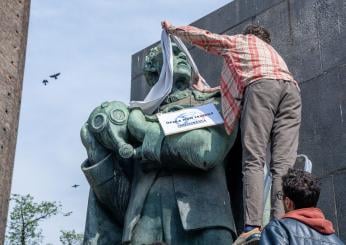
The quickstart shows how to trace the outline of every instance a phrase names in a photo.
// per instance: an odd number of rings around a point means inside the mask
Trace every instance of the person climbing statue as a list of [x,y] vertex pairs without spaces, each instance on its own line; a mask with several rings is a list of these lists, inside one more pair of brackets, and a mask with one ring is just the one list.
[[[277,198],[277,194],[281,191],[282,176],[286,174],[288,170],[294,164],[297,154],[299,131],[301,120],[301,100],[299,86],[288,69],[283,59],[271,45],[270,33],[264,28],[258,25],[250,25],[246,27],[242,34],[234,35],[221,35],[191,26],[175,27],[167,20],[161,22],[162,28],[172,35],[176,36],[208,53],[221,56],[224,61],[220,82],[220,86],[222,101],[222,112],[225,121],[224,125],[228,134],[232,133],[235,128],[235,122],[240,118],[241,137],[243,152],[242,170],[243,174],[244,229],[234,244],[240,244],[259,240],[263,213],[263,174],[268,144],[271,152],[270,171],[272,175],[271,208],[271,217],[279,218],[284,212],[282,201]],[[203,92],[214,91],[214,88],[209,88],[204,85],[200,78],[193,87]]]

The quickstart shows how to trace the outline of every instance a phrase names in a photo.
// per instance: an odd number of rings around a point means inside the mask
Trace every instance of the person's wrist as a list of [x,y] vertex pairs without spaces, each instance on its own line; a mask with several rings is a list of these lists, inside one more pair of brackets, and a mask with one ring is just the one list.
[[173,33],[175,29],[176,28],[172,25],[171,25],[167,27],[166,31],[169,33]]

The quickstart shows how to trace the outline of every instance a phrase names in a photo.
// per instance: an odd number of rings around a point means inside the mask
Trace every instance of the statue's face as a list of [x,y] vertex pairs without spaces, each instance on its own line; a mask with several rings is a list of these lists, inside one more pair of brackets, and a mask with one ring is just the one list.
[[[188,63],[186,54],[180,50],[176,44],[172,42],[173,60],[173,80],[174,86],[178,88],[183,86],[184,87],[188,86],[191,79],[191,72],[192,70],[190,64]],[[151,50],[149,54],[146,58],[144,70],[144,74],[149,85],[152,86],[156,83],[159,78],[163,62],[161,48],[158,46]]]
[[173,51],[173,81],[175,85],[175,86],[180,85],[187,84],[188,86],[191,79],[191,67],[189,63],[188,62],[187,57],[185,53],[179,49],[177,45],[173,43],[172,47]]

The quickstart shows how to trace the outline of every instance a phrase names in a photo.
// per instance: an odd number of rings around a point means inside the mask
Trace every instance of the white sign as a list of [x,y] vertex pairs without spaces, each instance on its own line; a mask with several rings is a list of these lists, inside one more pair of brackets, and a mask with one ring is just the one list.
[[199,128],[201,128],[225,123],[223,119],[217,110],[214,104],[210,104],[189,108],[163,114],[159,113],[157,115],[161,126],[165,134],[166,135],[170,135]]

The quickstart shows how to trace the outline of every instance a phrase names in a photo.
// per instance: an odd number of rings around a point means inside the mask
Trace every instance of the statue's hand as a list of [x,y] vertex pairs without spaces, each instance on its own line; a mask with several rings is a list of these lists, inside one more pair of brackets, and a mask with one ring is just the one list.
[[143,142],[144,139],[146,134],[147,129],[151,123],[146,121],[145,115],[144,114],[141,110],[137,109],[133,109],[130,113],[127,126],[130,133],[134,138],[140,142]]
[[134,158],[138,160],[143,171],[146,172],[153,170],[159,169],[162,167],[160,163],[154,160],[147,159],[144,154],[146,154],[143,152],[143,148],[144,147],[140,146],[135,149],[135,151]]
[[88,157],[90,164],[94,164],[104,159],[109,153],[109,151],[103,146],[99,143],[93,134],[89,131],[87,122],[85,123],[81,129],[80,136],[81,136],[81,140],[83,144],[86,149]]
[[207,86],[207,84],[204,78],[200,75],[198,75],[195,79],[195,83],[192,85],[194,89],[195,89],[201,92],[206,93],[212,93],[220,90],[220,86],[215,87],[211,88],[212,87]]
[[147,170],[160,167],[160,158],[161,144],[164,138],[164,134],[160,127],[159,122],[147,121],[146,117],[142,111],[138,109],[133,109],[130,113],[128,123],[128,129],[131,134],[138,142],[142,143],[139,147],[135,149],[134,157],[137,158],[142,165],[143,169]]

